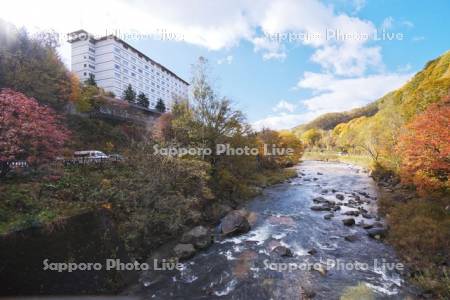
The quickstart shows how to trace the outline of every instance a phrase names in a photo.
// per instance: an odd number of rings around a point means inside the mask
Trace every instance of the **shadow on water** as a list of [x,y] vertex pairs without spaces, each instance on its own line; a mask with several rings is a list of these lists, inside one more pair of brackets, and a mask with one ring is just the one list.
[[[297,166],[299,176],[288,182],[268,188],[262,194],[246,204],[245,208],[253,214],[254,223],[251,231],[246,234],[217,241],[208,250],[199,253],[192,259],[183,263],[181,270],[167,271],[153,271],[142,274],[137,294],[145,299],[303,299],[314,294],[314,299],[338,299],[346,288],[363,283],[376,299],[403,299],[411,288],[403,281],[400,270],[393,268],[398,261],[393,250],[389,246],[369,237],[363,226],[377,222],[376,215],[377,188],[373,181],[361,168],[347,164],[312,161],[307,161]],[[319,201],[333,201],[340,207],[329,220],[323,218],[330,211],[314,211],[309,208],[314,205],[313,198],[322,197]],[[360,209],[365,215],[352,216],[357,223],[353,226],[344,226],[342,220],[351,217],[343,214]],[[292,251],[293,257],[281,257],[270,251],[278,246],[285,246]]]

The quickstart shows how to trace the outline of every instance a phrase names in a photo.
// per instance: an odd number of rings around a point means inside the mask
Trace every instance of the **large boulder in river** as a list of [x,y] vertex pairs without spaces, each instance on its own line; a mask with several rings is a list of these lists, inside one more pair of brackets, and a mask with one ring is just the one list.
[[221,231],[224,235],[228,235],[229,236],[248,232],[250,229],[250,225],[247,219],[242,213],[242,212],[235,210],[234,210],[230,212],[222,219],[220,227],[221,227]]
[[282,257],[292,257],[293,255],[292,251],[288,248],[283,246],[277,246],[271,251]]
[[180,240],[181,243],[186,244],[190,244],[194,245],[195,248],[199,249],[203,249],[208,247],[212,242],[212,237],[211,233],[209,229],[203,226],[197,226],[192,229],[184,234],[183,235]]
[[176,256],[180,259],[188,259],[195,255],[195,251],[196,253],[194,246],[191,244],[177,244],[174,248],[173,250]]
[[355,223],[355,219],[353,218],[349,218],[347,219],[343,219],[342,221],[345,226],[353,226]]

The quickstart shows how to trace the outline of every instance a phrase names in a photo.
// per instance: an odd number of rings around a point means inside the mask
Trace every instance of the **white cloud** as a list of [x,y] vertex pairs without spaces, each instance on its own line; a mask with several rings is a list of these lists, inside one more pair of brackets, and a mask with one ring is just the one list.
[[424,36],[414,36],[412,39],[413,42],[420,42],[426,39],[425,38]]
[[348,76],[363,75],[369,68],[373,68],[376,70],[382,70],[384,66],[382,62],[381,49],[380,47],[366,47],[359,44],[348,43],[346,44],[325,46],[314,53],[311,59],[315,62],[322,66],[325,70],[329,70],[338,75]]
[[402,21],[401,24],[406,27],[409,28],[413,28],[415,26],[413,22],[406,20],[404,21]]
[[356,13],[360,11],[366,4],[366,0],[353,0],[354,9],[354,13]]
[[273,109],[274,112],[278,112],[285,111],[290,112],[292,113],[295,109],[297,105],[284,100],[281,100]]
[[337,78],[332,75],[328,74],[305,72],[303,77],[298,83],[298,88],[308,89],[313,91],[314,96],[304,100],[302,102],[310,112],[323,111],[329,112],[332,111],[341,111],[350,109],[364,105],[374,100],[399,87],[407,81],[413,74],[378,74],[352,78]]
[[252,39],[252,42],[254,46],[254,51],[257,52],[263,52],[263,59],[266,60],[272,59],[283,60],[287,57],[284,45],[275,41],[270,41],[272,40],[262,37],[256,37]]
[[390,16],[386,18],[385,18],[382,23],[381,26],[382,29],[387,30],[392,28],[393,27],[394,19],[394,18]]
[[252,127],[256,130],[260,130],[264,128],[269,128],[274,130],[289,129],[299,124],[307,122],[311,120],[319,115],[318,113],[310,112],[305,112],[307,113],[293,114],[283,113],[275,115],[271,115],[265,118],[252,123]]
[[[116,30],[126,33],[152,34],[162,30],[182,38],[185,42],[204,47],[210,50],[220,50],[236,46],[243,40],[253,43],[256,52],[260,52],[264,60],[273,59],[283,60],[286,56],[285,45],[262,38],[260,34],[293,32],[322,33],[319,38],[303,40],[299,43],[313,47],[318,51],[315,56],[326,60],[322,67],[333,68],[342,73],[342,67],[350,66],[353,73],[373,66],[378,60],[377,48],[366,47],[366,41],[327,41],[325,33],[327,29],[338,30],[344,33],[371,33],[376,29],[371,22],[343,14],[337,14],[331,5],[326,5],[318,0],[288,0],[280,1],[262,0],[257,2],[249,0],[211,1],[194,0],[189,2],[180,0],[169,1],[157,0],[101,0],[95,1],[83,0],[67,3],[60,1],[45,0],[37,1],[15,0],[2,5],[0,17],[21,26],[45,28],[52,28],[63,34],[82,28],[99,35]],[[354,0],[355,9],[359,9],[365,4],[364,0]],[[353,69],[353,63],[358,66]]]
[[222,64],[231,64],[233,61],[233,56],[231,55],[229,55],[224,58],[218,60],[217,63],[217,64],[221,65]]

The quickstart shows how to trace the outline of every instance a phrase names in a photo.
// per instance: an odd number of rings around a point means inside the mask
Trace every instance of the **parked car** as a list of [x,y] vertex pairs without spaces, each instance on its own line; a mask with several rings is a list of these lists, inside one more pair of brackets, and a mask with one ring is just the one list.
[[110,160],[113,161],[123,161],[125,160],[124,156],[123,156],[120,154],[113,153],[115,154],[110,154],[109,157]]
[[101,151],[93,150],[87,150],[83,151],[78,151],[74,152],[74,161],[80,163],[96,163],[105,161],[109,159],[109,158],[106,154]]

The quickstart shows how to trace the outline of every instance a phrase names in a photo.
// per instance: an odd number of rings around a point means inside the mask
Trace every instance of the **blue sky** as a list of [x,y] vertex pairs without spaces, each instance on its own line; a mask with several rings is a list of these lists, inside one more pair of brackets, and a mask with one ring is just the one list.
[[[125,39],[131,44],[186,79],[190,79],[190,66],[198,56],[207,57],[212,65],[217,88],[220,94],[233,100],[236,107],[244,111],[250,121],[256,128],[269,127],[276,129],[289,128],[309,120],[325,112],[345,110],[363,105],[374,100],[404,83],[428,61],[449,50],[450,46],[450,2],[445,0],[427,1],[371,0],[348,0],[218,1],[105,0],[95,1],[84,0],[69,2],[45,0],[41,1],[19,0],[3,4],[0,17],[19,26],[24,26],[32,32],[39,30],[52,29],[62,34],[82,28],[99,35],[116,30],[127,34],[132,33],[147,34],[145,38]],[[70,47],[62,40],[60,52],[66,63],[70,63]],[[176,36],[175,40],[161,40],[159,33],[163,31]],[[275,41],[277,34],[292,37],[291,41]],[[332,36],[337,33],[341,34],[339,40]],[[374,32],[377,32],[378,40],[374,40]],[[343,33],[348,35],[347,39],[342,38]]]

